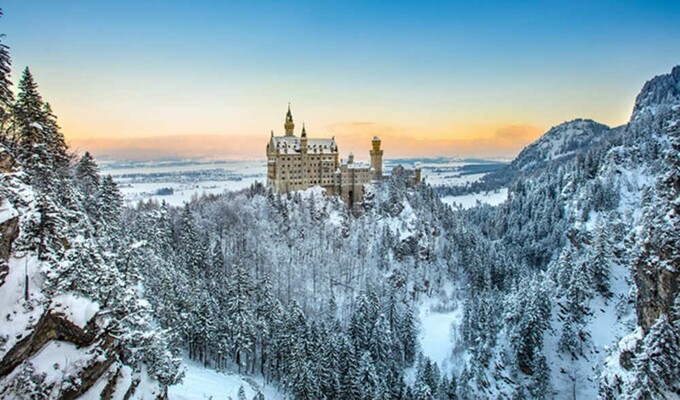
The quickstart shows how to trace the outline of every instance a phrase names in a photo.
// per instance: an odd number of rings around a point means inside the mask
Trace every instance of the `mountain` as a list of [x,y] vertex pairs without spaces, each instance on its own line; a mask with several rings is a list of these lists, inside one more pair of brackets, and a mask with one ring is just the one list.
[[576,158],[587,154],[590,149],[597,146],[602,142],[616,138],[618,133],[623,127],[612,128],[591,120],[577,119],[553,127],[538,139],[523,149],[520,153],[511,163],[484,176],[480,180],[458,187],[437,187],[438,193],[443,196],[492,191],[506,187],[520,178],[527,178],[535,172],[566,163]]
[[675,66],[669,74],[657,76],[646,83],[639,94],[636,98],[633,111],[633,119],[646,112],[656,115],[665,113],[680,102],[680,87],[678,82],[680,82],[680,66]]
[[[492,360],[502,360],[509,350],[516,355],[521,374],[503,368],[513,380],[523,380],[534,397],[538,392],[560,397],[567,393],[588,398],[671,398],[680,395],[678,304],[678,271],[680,267],[679,193],[680,115],[680,68],[676,67],[669,74],[656,77],[646,83],[637,98],[630,123],[612,130],[591,121],[576,121],[555,127],[523,151],[511,165],[510,190],[509,200],[495,209],[475,209],[468,212],[468,220],[479,225],[487,238],[504,242],[511,254],[519,254],[524,264],[540,272],[526,283],[518,285],[539,295],[547,293],[552,300],[531,315],[515,314],[514,307],[526,308],[526,297],[511,290],[504,306],[507,325],[500,329],[491,353]],[[475,379],[494,383],[489,387],[475,383],[474,391],[494,396],[508,391],[507,383],[494,378],[486,371],[480,371]],[[574,155],[562,138],[574,138],[584,144]]]
[[[627,125],[612,129],[592,121],[578,120],[557,126],[524,150],[506,171],[491,174],[479,185],[507,185],[508,199],[497,206],[484,205],[456,211],[442,203],[433,187],[416,183],[397,168],[386,181],[368,186],[358,216],[320,187],[281,196],[258,183],[243,191],[199,197],[179,208],[151,201],[124,209],[119,189],[111,177],[103,177],[89,152],[79,157],[70,152],[48,104],[42,98],[30,70],[23,72],[16,100],[2,106],[0,128],[0,398],[167,398],[170,393],[191,393],[191,386],[167,390],[182,380],[181,354],[202,377],[220,375],[238,397],[264,398],[263,382],[289,398],[387,399],[534,398],[666,399],[680,397],[680,222],[680,68],[646,82]],[[228,374],[206,373],[205,369],[226,370]]]
[[537,140],[522,150],[509,166],[509,170],[518,173],[529,173],[544,166],[548,163],[564,162],[568,159],[575,157],[579,154],[584,154],[590,147],[594,146],[610,133],[611,129],[607,126],[591,120],[576,119],[572,121],[564,123],[552,128]]

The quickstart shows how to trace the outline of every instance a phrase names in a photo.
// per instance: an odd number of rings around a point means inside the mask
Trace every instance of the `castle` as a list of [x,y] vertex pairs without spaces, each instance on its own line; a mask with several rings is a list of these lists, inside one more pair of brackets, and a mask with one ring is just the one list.
[[315,186],[320,186],[326,190],[329,195],[340,196],[351,208],[361,203],[364,193],[364,185],[383,179],[381,140],[377,137],[373,138],[370,153],[370,165],[354,162],[353,154],[349,155],[347,162],[342,163],[339,157],[339,151],[334,137],[321,139],[308,138],[304,124],[299,138],[294,132],[295,126],[289,104],[284,125],[285,135],[276,137],[272,131],[267,147],[267,186],[279,193],[287,193],[298,190],[302,190]]

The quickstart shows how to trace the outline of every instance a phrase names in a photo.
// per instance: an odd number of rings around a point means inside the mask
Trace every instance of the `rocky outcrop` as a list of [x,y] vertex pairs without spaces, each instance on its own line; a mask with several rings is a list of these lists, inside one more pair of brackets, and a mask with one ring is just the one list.
[[0,223],[0,286],[4,284],[5,278],[9,272],[9,268],[7,261],[11,252],[12,244],[19,234],[19,217],[14,217]]
[[11,252],[12,244],[19,234],[19,217],[14,217],[0,223],[0,258],[7,261]]
[[[86,347],[94,344],[103,351],[103,355],[95,357],[79,372],[75,381],[77,385],[70,386],[59,394],[60,399],[75,399],[80,397],[102,379],[108,379],[107,386],[102,394],[102,398],[111,398],[116,388],[116,381],[120,368],[115,368],[116,373],[107,377],[107,373],[119,359],[119,349],[113,337],[100,331],[92,319],[84,328],[77,326],[60,313],[47,312],[42,316],[31,334],[12,347],[0,362],[0,378],[8,375],[24,362],[36,354],[51,341],[63,341],[72,343],[79,347]],[[132,382],[129,388],[126,388],[126,399],[133,395],[138,382]]]
[[17,166],[16,160],[14,158],[8,151],[5,147],[0,148],[0,173],[9,173],[16,172]]
[[64,315],[48,312],[40,318],[40,319],[30,335],[21,340],[8,351],[0,362],[0,377],[6,376],[9,373],[22,362],[35,354],[49,342],[53,340],[59,340],[69,342],[81,347],[92,344],[96,338],[94,331],[94,320],[83,329],[71,322]]
[[679,274],[677,269],[674,271],[664,268],[651,268],[645,264],[639,264],[636,268],[635,279],[638,290],[638,294],[636,308],[639,324],[642,328],[644,332],[648,332],[649,329],[662,314],[670,314],[679,288]]

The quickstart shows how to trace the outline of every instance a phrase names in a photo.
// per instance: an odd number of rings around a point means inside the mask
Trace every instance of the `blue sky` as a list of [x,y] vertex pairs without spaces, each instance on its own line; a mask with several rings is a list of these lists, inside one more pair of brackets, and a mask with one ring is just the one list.
[[[401,142],[408,137],[431,153],[445,140],[452,143],[444,152],[475,153],[474,139],[481,144],[504,129],[516,132],[517,140],[489,153],[511,154],[550,126],[578,117],[593,118],[613,126],[627,121],[634,97],[645,81],[680,62],[680,1],[669,2],[352,2],[94,1],[8,1],[4,4],[5,17],[0,21],[18,70],[30,64],[46,98],[51,102],[68,137],[105,139],[181,135],[220,135],[259,138],[271,129],[280,130],[287,101],[293,102],[294,115],[320,136],[332,133],[347,138],[349,148],[375,132]],[[482,155],[489,145],[481,145],[475,155]]]

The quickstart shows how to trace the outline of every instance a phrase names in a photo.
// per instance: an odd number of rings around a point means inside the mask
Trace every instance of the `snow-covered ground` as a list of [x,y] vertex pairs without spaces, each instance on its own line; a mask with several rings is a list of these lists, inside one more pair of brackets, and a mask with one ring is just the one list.
[[450,370],[449,366],[449,362],[454,346],[453,327],[461,323],[463,314],[461,307],[445,311],[438,311],[431,301],[425,301],[421,307],[419,316],[421,325],[420,327],[419,338],[420,347],[423,354],[438,365],[443,370]]
[[496,191],[476,193],[457,196],[445,196],[441,198],[442,202],[448,204],[454,208],[465,209],[473,207],[479,203],[493,205],[497,205],[502,203],[507,199],[508,193],[508,188],[502,188]]
[[258,377],[242,376],[234,373],[224,372],[219,372],[213,369],[206,368],[199,364],[188,360],[184,361],[186,367],[184,380],[179,384],[169,388],[168,395],[170,400],[179,400],[232,399],[236,400],[240,387],[244,388],[247,399],[252,399],[258,392],[262,392],[267,400],[275,400],[284,398],[283,393],[279,392],[274,385],[264,385],[262,379]]
[[103,163],[101,167],[102,173],[112,175],[119,185],[128,205],[132,205],[141,200],[155,199],[172,205],[179,206],[197,196],[204,194],[220,194],[226,191],[234,191],[243,189],[248,187],[257,181],[264,182],[266,178],[266,162],[261,160],[253,161],[201,161],[188,160],[184,161],[130,162],[119,161]]
[[[135,205],[138,201],[153,199],[173,205],[180,206],[194,197],[206,194],[220,194],[226,191],[237,191],[247,188],[255,182],[266,183],[266,160],[245,161],[239,160],[223,161],[170,160],[168,161],[144,162],[110,161],[101,163],[102,174],[111,174],[117,182],[125,198],[126,205]],[[422,170],[423,181],[435,186],[443,186],[462,185],[479,180],[485,173],[462,173],[460,168],[472,165],[483,165],[487,162],[480,160],[439,159],[385,160],[384,170],[388,174],[394,166],[401,165],[411,169],[417,164]],[[488,202],[494,202],[491,198]]]

